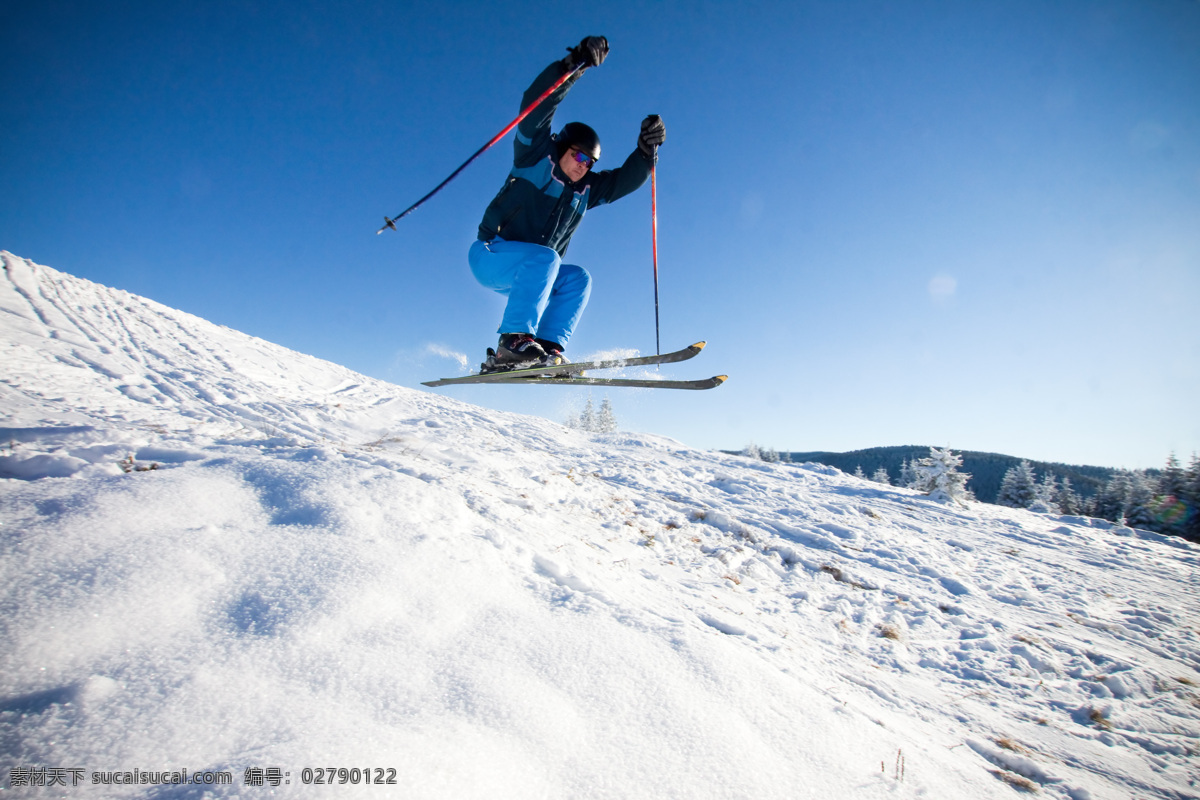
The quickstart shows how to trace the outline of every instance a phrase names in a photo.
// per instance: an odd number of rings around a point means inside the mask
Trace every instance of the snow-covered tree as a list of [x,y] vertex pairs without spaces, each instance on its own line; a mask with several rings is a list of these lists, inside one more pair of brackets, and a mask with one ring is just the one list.
[[1177,457],[1171,452],[1157,485],[1157,494],[1165,496],[1173,496],[1177,498],[1184,498],[1187,482],[1187,473],[1183,470]]
[[790,455],[785,452],[781,454],[775,448],[765,447],[761,447],[754,443],[750,443],[740,451],[740,455],[770,463],[791,463]]
[[913,467],[917,479],[912,487],[924,492],[932,498],[941,502],[961,503],[974,498],[965,486],[971,475],[956,471],[962,464],[962,457],[955,454],[948,448],[940,450],[931,446],[929,457],[918,460]]
[[593,433],[603,433],[615,431],[617,427],[617,422],[608,398],[603,399],[598,412],[595,408],[590,396],[586,401],[583,409],[579,415],[568,419],[566,424],[570,427]]
[[1183,469],[1174,453],[1172,452],[1162,473],[1154,483],[1154,497],[1150,502],[1149,511],[1153,514],[1152,530],[1171,535],[1186,535],[1186,528],[1190,511],[1188,499],[1188,472]]
[[578,419],[578,427],[585,431],[591,432],[595,429],[596,417],[594,407],[590,395],[586,401],[583,409]]
[[890,477],[885,467],[879,467],[872,475],[870,479],[875,482],[887,485],[891,484]]
[[908,459],[904,459],[901,466],[899,478],[897,485],[901,487],[909,488],[913,488],[917,477],[914,467],[915,459],[912,463]]
[[854,477],[866,480],[866,476],[862,469],[861,465],[857,465],[855,470],[853,474]]
[[1028,461],[1023,460],[1018,464],[1006,471],[996,500],[996,504],[1017,508],[1030,508],[1038,498],[1038,487],[1033,467]]
[[1082,502],[1079,494],[1073,490],[1069,477],[1064,476],[1059,484],[1054,499],[1054,503],[1059,509],[1061,513],[1071,515],[1079,515],[1082,511]]
[[1131,473],[1130,492],[1126,502],[1125,516],[1126,524],[1132,527],[1149,530],[1162,530],[1156,513],[1155,494],[1155,481],[1142,470],[1138,470]]
[[617,422],[609,400],[606,396],[601,403],[599,411],[596,417],[596,432],[607,433],[612,432],[617,430]]
[[1134,527],[1146,529],[1157,529],[1154,510],[1154,485],[1143,471],[1122,470],[1114,474],[1107,484],[1092,500],[1089,510],[1091,515]]
[[1103,488],[1092,497],[1087,510],[1090,515],[1112,521],[1123,521],[1130,491],[1130,475],[1127,471],[1121,470],[1112,475]]
[[1200,541],[1200,455],[1194,455],[1185,477],[1183,495],[1180,499],[1186,506],[1186,515],[1181,527],[1183,535],[1194,541]]
[[1038,484],[1036,497],[1029,507],[1031,510],[1041,513],[1059,514],[1061,510],[1055,501],[1058,491],[1058,485],[1056,477],[1051,473],[1047,472],[1043,477],[1042,483]]

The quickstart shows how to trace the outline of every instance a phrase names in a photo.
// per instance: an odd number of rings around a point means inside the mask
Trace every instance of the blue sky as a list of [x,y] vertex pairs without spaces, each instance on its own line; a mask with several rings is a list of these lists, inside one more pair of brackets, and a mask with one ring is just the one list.
[[[585,120],[600,132],[609,165],[632,150],[642,116],[661,113],[669,129],[658,169],[660,291],[663,349],[708,339],[706,354],[663,375],[732,377],[711,393],[610,392],[621,424],[702,447],[840,451],[880,445],[929,444],[1073,463],[1150,468],[1200,450],[1200,3],[1193,0],[1099,2],[602,2],[556,7],[535,3],[11,3],[0,14],[0,248],[409,387],[458,370],[430,346],[469,355],[473,366],[494,341],[502,300],[473,283],[465,261],[480,215],[508,172],[511,141],[497,145],[394,232],[374,235],[380,224],[431,189],[516,115],[522,90],[541,69],[588,33],[609,37],[611,57],[580,79],[556,121]],[[594,276],[593,298],[568,355],[618,348],[655,349],[648,188],[588,215],[568,254]],[[477,404],[562,419],[581,406],[586,391],[556,387],[463,387],[437,390]]]

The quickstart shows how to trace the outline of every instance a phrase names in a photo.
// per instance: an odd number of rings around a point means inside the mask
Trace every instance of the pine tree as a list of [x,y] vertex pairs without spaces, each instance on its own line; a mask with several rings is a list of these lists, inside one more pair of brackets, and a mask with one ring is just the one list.
[[1054,500],[1055,506],[1056,504],[1062,514],[1071,515],[1079,515],[1082,511],[1082,504],[1080,496],[1073,489],[1069,477],[1064,476],[1058,487]]
[[1115,521],[1123,518],[1125,499],[1127,492],[1127,477],[1123,471],[1115,472],[1098,492],[1092,497],[1088,507],[1089,515],[1099,518]]
[[872,481],[886,485],[891,485],[890,477],[885,467],[879,467],[871,476]]
[[596,415],[590,395],[586,400],[584,408],[580,415],[578,427],[587,432],[594,432],[596,424]]
[[931,498],[941,502],[961,503],[974,497],[965,487],[971,475],[957,472],[957,468],[962,465],[962,457],[952,453],[949,448],[942,450],[930,447],[930,456],[919,460],[914,468],[917,477],[913,487],[928,494]]
[[599,412],[596,418],[596,431],[603,433],[613,432],[617,430],[617,422],[609,400],[606,396],[602,401]]
[[1187,498],[1188,482],[1188,474],[1181,466],[1173,452],[1169,457],[1163,471],[1157,480],[1153,482],[1153,496],[1148,508],[1153,518],[1151,529],[1169,535],[1185,535],[1189,509]]
[[1200,455],[1193,454],[1190,466],[1185,476],[1182,500],[1186,508],[1186,516],[1181,526],[1183,535],[1192,540],[1200,542]]
[[1175,454],[1171,453],[1157,485],[1157,494],[1182,499],[1187,487],[1187,474],[1182,468],[1178,459]]
[[1089,510],[1093,516],[1124,524],[1133,493],[1132,483],[1133,479],[1132,473],[1126,470],[1118,470],[1092,500]]
[[1035,512],[1057,514],[1062,512],[1055,500],[1058,493],[1058,486],[1056,477],[1051,473],[1047,472],[1043,477],[1042,481],[1036,488],[1036,496],[1029,508]]
[[1007,469],[996,500],[996,504],[1017,508],[1030,508],[1038,497],[1036,477],[1032,466],[1028,461],[1022,460],[1019,464]]
[[855,470],[853,474],[854,477],[866,480],[866,476],[862,469],[861,465],[857,465]]
[[917,477],[914,466],[914,463],[909,461],[908,459],[904,459],[901,466],[899,479],[896,485],[906,488],[914,488]]
[[753,443],[749,443],[743,450],[741,454],[749,458],[761,460],[762,456],[761,451],[757,445]]
[[1147,530],[1153,530],[1158,531],[1162,529],[1155,513],[1155,482],[1142,470],[1131,472],[1130,489],[1126,504],[1125,513],[1126,524],[1131,527]]

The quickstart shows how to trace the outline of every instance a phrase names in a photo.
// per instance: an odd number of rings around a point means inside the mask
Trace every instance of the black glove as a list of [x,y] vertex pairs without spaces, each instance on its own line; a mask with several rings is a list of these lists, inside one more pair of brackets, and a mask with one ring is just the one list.
[[602,36],[588,36],[583,39],[578,46],[568,49],[569,54],[563,62],[569,71],[582,63],[585,68],[599,66],[609,53],[609,46],[606,38]]
[[656,147],[662,144],[665,140],[665,125],[659,115],[649,115],[643,120],[637,146],[648,155],[653,155]]

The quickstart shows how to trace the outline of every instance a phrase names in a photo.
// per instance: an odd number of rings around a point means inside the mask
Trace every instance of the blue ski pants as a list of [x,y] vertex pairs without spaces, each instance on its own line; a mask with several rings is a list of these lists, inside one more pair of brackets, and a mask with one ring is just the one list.
[[489,242],[476,240],[469,249],[469,264],[473,274],[480,284],[508,297],[507,305],[497,333],[531,333],[537,338],[555,342],[565,348],[589,299],[591,286],[590,274],[582,267],[562,263],[559,254],[552,248],[524,242],[507,241],[498,237]]

